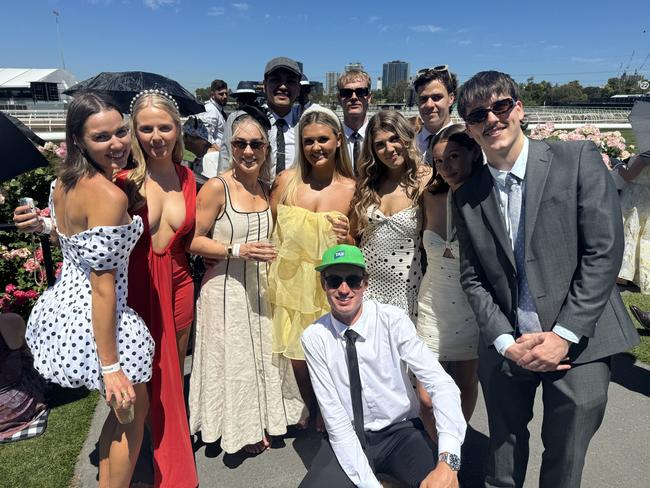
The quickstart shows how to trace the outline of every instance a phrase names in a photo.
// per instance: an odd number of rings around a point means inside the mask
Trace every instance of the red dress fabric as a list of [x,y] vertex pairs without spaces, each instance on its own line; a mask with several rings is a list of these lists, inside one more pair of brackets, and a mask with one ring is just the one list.
[[[150,387],[150,406],[151,426],[154,449],[154,486],[165,488],[195,488],[198,483],[187,419],[176,341],[176,332],[191,325],[193,317],[193,283],[185,250],[187,241],[192,238],[195,220],[196,182],[191,171],[180,165],[175,165],[185,200],[186,214],[184,223],[176,232],[166,248],[160,252],[152,250],[147,204],[132,213],[141,217],[144,224],[144,231],[131,255],[129,265],[129,285],[128,304],[142,317],[149,328],[156,345]],[[128,171],[118,173],[116,180],[117,185],[124,188]]]

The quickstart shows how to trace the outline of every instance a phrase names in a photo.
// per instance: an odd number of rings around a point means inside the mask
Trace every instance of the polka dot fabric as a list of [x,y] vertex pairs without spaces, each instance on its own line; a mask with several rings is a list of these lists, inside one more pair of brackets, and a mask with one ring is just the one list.
[[365,258],[369,275],[369,285],[363,300],[375,300],[381,303],[395,305],[406,311],[413,320],[417,315],[417,296],[422,275],[420,250],[422,219],[420,207],[407,208],[387,218],[377,207],[371,207],[368,212],[368,223],[362,235],[360,246]]
[[[58,235],[63,255],[63,265],[60,278],[53,287],[45,291],[33,309],[29,319],[26,340],[34,356],[34,365],[43,377],[65,387],[75,388],[84,386],[90,389],[103,390],[101,371],[96,349],[91,321],[92,300],[90,282],[90,270],[116,270],[116,336],[121,367],[133,384],[148,382],[151,376],[154,343],[143,320],[127,305],[127,273],[129,256],[143,229],[142,221],[137,215],[129,225],[95,227],[71,236]],[[50,200],[50,209],[55,220],[53,205]]]

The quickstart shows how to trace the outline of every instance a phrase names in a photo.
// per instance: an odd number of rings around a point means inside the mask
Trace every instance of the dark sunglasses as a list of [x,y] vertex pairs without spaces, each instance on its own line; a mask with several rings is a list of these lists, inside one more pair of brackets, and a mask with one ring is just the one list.
[[259,150],[264,148],[266,144],[264,141],[255,140],[251,141],[239,140],[232,140],[231,143],[233,146],[240,150],[245,150],[247,146],[250,146],[252,150]]
[[448,65],[444,64],[446,65],[441,65],[433,67],[425,68],[419,70],[416,74],[416,78],[423,76],[424,76],[437,72],[449,72],[448,67]]
[[348,98],[352,97],[353,93],[359,98],[369,96],[369,90],[366,86],[353,89],[349,88],[343,88],[339,89],[339,95],[343,98]]
[[350,289],[357,290],[361,288],[365,276],[358,274],[353,274],[345,277],[337,275],[328,275],[324,277],[324,280],[328,289],[338,289],[343,282],[347,283]]
[[465,122],[469,124],[478,124],[484,122],[487,118],[490,112],[497,116],[505,114],[511,111],[515,105],[516,101],[512,98],[505,98],[507,99],[498,100],[488,108],[480,108],[473,111],[464,117]]

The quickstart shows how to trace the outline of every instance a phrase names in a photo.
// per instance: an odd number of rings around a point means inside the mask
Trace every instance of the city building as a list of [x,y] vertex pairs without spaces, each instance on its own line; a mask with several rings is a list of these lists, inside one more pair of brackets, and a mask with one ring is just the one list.
[[400,82],[404,81],[406,82],[409,78],[409,64],[402,61],[395,60],[395,61],[388,62],[383,64],[383,88],[386,89],[396,85]]
[[378,77],[377,80],[375,87],[376,85],[376,90],[381,91],[383,88],[383,84],[382,77]]
[[76,78],[68,71],[61,69],[5,68],[0,68],[0,109],[7,110],[31,110],[35,109],[48,110],[62,109],[64,102],[69,99],[63,92],[78,82]]
[[331,71],[325,73],[325,86],[326,94],[331,95],[335,94],[337,90],[337,83],[340,73]]

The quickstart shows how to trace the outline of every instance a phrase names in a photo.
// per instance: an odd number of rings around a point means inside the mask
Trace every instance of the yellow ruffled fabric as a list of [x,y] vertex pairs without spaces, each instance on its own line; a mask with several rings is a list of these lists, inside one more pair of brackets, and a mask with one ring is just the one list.
[[346,218],[339,212],[313,212],[297,206],[278,205],[276,222],[272,240],[278,250],[278,257],[271,265],[269,271],[269,297],[273,310],[273,328],[272,343],[273,353],[281,354],[290,359],[305,360],[300,341],[301,334],[310,325],[330,310],[325,293],[320,284],[320,274],[313,268],[320,264],[322,255],[326,249],[336,244],[336,239],[327,216]]

